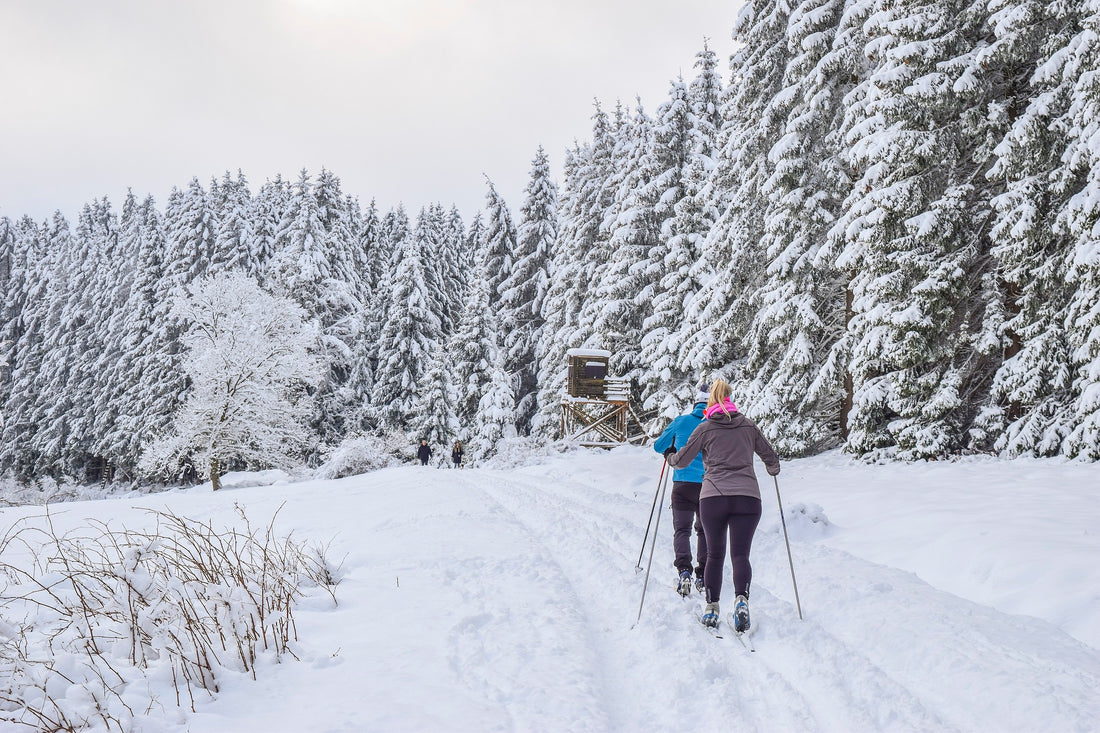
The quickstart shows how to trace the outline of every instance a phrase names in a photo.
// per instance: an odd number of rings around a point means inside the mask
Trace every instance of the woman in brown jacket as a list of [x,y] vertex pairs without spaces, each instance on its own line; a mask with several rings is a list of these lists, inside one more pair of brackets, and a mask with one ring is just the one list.
[[699,504],[699,511],[707,543],[707,560],[704,573],[704,580],[707,604],[701,621],[706,625],[717,627],[727,533],[729,537],[735,595],[734,625],[738,632],[748,630],[750,623],[747,603],[752,572],[749,557],[753,536],[761,516],[761,496],[753,465],[754,453],[762,459],[770,476],[780,472],[779,460],[773,448],[755,424],[739,412],[730,398],[731,386],[719,378],[710,387],[705,420],[694,430],[686,444],[675,453],[670,449],[666,455],[669,465],[675,468],[687,466],[701,451],[705,469]]

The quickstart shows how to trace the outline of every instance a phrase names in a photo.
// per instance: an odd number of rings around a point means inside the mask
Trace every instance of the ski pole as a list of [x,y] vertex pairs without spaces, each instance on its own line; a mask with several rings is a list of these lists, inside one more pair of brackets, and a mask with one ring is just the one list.
[[800,620],[803,619],[795,577],[791,552],[780,494],[777,477],[773,475],[777,496],[777,500],[779,508],[786,547],[791,573],[797,608]]
[[665,469],[667,463],[663,462],[660,476],[654,496],[653,506],[651,506],[651,511],[639,555],[635,568],[636,572],[640,572],[642,568],[640,564],[645,548],[646,542],[648,541],[650,526],[652,522],[658,497],[664,477]]
[[657,539],[659,524],[667,480],[664,470],[662,473],[662,481],[660,485],[660,504],[657,508],[657,517],[654,526],[653,537],[650,546],[650,553],[646,571],[636,624],[640,621],[653,558],[654,550]]

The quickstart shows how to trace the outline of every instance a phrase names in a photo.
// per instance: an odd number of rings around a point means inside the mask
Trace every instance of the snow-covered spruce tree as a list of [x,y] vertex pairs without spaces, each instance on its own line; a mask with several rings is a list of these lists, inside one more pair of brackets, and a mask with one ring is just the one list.
[[749,329],[754,312],[750,299],[762,280],[765,259],[761,244],[767,198],[761,189],[772,173],[768,153],[780,138],[782,121],[774,110],[774,101],[782,86],[782,72],[789,58],[786,37],[790,4],[787,0],[749,0],[741,10],[732,36],[740,47],[730,59],[731,78],[721,101],[721,121],[717,157],[705,190],[706,204],[718,216],[701,246],[701,259],[714,264],[715,276],[701,285],[686,314],[678,357],[682,373],[709,377],[717,372],[737,387],[738,394],[745,389],[740,367],[745,355],[743,340]]
[[1095,461],[1100,459],[1100,1],[1088,0],[1084,3],[1083,27],[1071,45],[1073,52],[1066,60],[1066,76],[1074,80],[1073,101],[1066,118],[1069,145],[1065,159],[1066,165],[1060,185],[1062,189],[1075,191],[1059,214],[1058,226],[1072,237],[1074,248],[1067,277],[1074,290],[1066,315],[1066,329],[1071,360],[1074,398],[1073,429],[1066,441],[1064,452],[1068,455]]
[[500,440],[516,437],[515,414],[512,380],[505,369],[503,348],[496,348],[492,356],[489,372],[489,381],[479,401],[473,438],[468,442],[468,454],[473,461],[482,460],[493,455]]
[[169,267],[165,275],[173,282],[182,286],[193,282],[205,273],[213,255],[218,224],[211,199],[197,178],[193,178],[184,192],[174,188],[169,196],[164,213],[164,223],[171,256],[166,259]]
[[843,329],[844,285],[828,260],[817,256],[851,183],[839,158],[841,143],[837,135],[843,116],[842,100],[857,73],[844,50],[831,50],[845,4],[839,0],[804,0],[792,8],[787,32],[790,57],[774,109],[784,119],[783,134],[768,154],[773,170],[760,189],[767,198],[763,239],[768,267],[752,301],[755,311],[746,339],[745,377],[748,387],[742,399],[746,414],[754,419],[781,454],[806,455],[839,442],[843,377],[826,358]]
[[348,378],[344,387],[351,402],[345,420],[345,430],[349,433],[356,433],[368,429],[370,422],[368,401],[373,385],[373,362],[381,320],[376,311],[385,307],[380,303],[374,286],[376,275],[373,271],[373,260],[379,229],[379,221],[373,201],[367,212],[361,210],[358,199],[348,196],[346,200],[347,224],[349,235],[351,263],[354,273],[353,281],[357,289],[357,298],[361,305],[359,337],[350,354]]
[[575,254],[577,267],[574,273],[578,279],[578,304],[576,326],[571,336],[573,340],[566,348],[585,346],[603,349],[603,337],[592,329],[602,307],[595,296],[610,258],[609,236],[603,225],[613,202],[617,129],[622,116],[618,107],[613,121],[597,102],[593,116],[592,142],[582,148],[574,175],[566,179],[567,188],[562,200],[562,227],[558,236]]
[[144,444],[155,435],[167,432],[172,414],[178,406],[179,391],[182,380],[179,374],[178,330],[168,313],[171,303],[161,301],[166,248],[163,223],[152,196],[146,196],[123,231],[136,257],[135,275],[124,310],[120,373],[125,387],[119,398],[116,434],[101,436],[103,454],[113,459],[124,475],[132,476]]
[[503,294],[503,286],[513,268],[516,246],[516,232],[507,204],[497,191],[491,180],[486,178],[488,189],[486,194],[484,239],[481,246],[485,249],[487,260],[487,275],[489,279],[489,289],[490,307],[496,310]]
[[[877,0],[863,0],[845,5],[829,55],[830,65],[836,63],[836,74],[847,75],[846,90],[841,100],[837,127],[828,134],[845,172],[845,186],[838,193],[847,201],[855,181],[860,179],[869,162],[849,157],[850,138],[867,117],[868,94],[871,87],[869,80],[876,69],[874,61],[867,53],[870,42],[866,26],[867,20],[875,10]],[[832,320],[825,323],[829,348],[817,382],[814,386],[815,391],[828,391],[831,380],[837,380],[843,385],[837,421],[840,440],[847,441],[854,391],[852,375],[849,369],[855,336],[848,328],[852,315],[853,292],[850,285],[855,273],[849,268],[838,267],[837,261],[846,244],[843,230],[834,224],[821,243],[813,265],[820,271],[834,271],[839,278],[836,311]]]
[[10,275],[12,251],[14,244],[14,239],[13,222],[6,216],[0,216],[0,284],[6,292],[8,282]]
[[95,455],[95,417],[98,411],[106,408],[104,395],[99,392],[100,376],[97,362],[108,341],[107,326],[116,297],[109,281],[124,268],[118,260],[118,222],[108,200],[104,198],[85,206],[78,220],[75,238],[81,256],[72,258],[72,277],[68,280],[70,287],[62,314],[66,335],[63,339],[64,357],[68,365],[67,382],[57,385],[59,393],[68,394],[71,400],[65,418],[69,428],[68,437],[61,452],[62,472],[77,479],[99,480],[104,467],[102,457]]
[[390,299],[378,346],[378,360],[371,400],[378,419],[384,427],[405,430],[411,427],[408,423],[408,414],[412,407],[418,384],[428,365],[429,357],[439,349],[442,326],[429,301],[420,248],[412,232],[405,228],[403,241],[398,243],[397,263],[387,288]]
[[694,257],[686,282],[680,285],[690,291],[685,300],[677,337],[679,370],[686,373],[697,371],[691,361],[692,348],[688,342],[699,330],[693,322],[700,313],[699,293],[714,277],[721,264],[706,256],[706,239],[721,213],[709,190],[709,182],[715,170],[723,124],[721,109],[723,93],[721,80],[717,72],[717,57],[705,42],[704,48],[696,54],[695,68],[699,70],[688,86],[687,98],[691,112],[691,147],[681,186],[681,196],[674,206],[673,236],[683,241],[682,254]]
[[318,385],[312,424],[323,444],[335,444],[344,433],[347,424],[358,407],[358,396],[350,393],[346,385],[352,370],[352,354],[360,339],[362,310],[353,273],[353,257],[345,222],[344,201],[338,182],[329,172],[323,170],[315,190],[307,172],[302,170],[276,239],[276,251],[269,263],[266,281],[272,293],[295,299],[322,328],[322,358],[327,367],[325,377]]
[[172,432],[153,441],[142,456],[140,466],[145,474],[178,478],[184,466],[193,466],[202,477],[210,477],[214,490],[219,489],[221,472],[233,468],[292,468],[312,446],[312,436],[306,425],[312,406],[306,392],[322,378],[323,366],[315,354],[320,333],[314,323],[307,321],[307,313],[290,299],[265,293],[254,280],[239,272],[229,272],[203,279],[188,289],[189,297],[177,299],[173,306],[175,316],[188,327],[181,340],[187,351],[184,366],[192,386],[181,409],[174,416]]
[[[698,54],[695,66],[699,71],[688,87],[687,98],[691,114],[690,148],[681,178],[680,197],[673,207],[673,219],[668,223],[671,233],[668,256],[687,264],[686,276],[674,280],[674,286],[682,295],[681,315],[675,334],[669,344],[677,349],[677,371],[687,377],[698,373],[693,357],[696,349],[692,342],[703,330],[699,318],[704,311],[703,290],[722,268],[722,262],[707,257],[706,239],[719,217],[719,212],[708,187],[715,168],[722,121],[720,110],[722,87],[716,71],[717,61],[713,52],[706,45]],[[690,400],[695,384],[688,382],[680,394],[683,399]]]
[[493,377],[491,369],[495,353],[498,349],[499,337],[496,317],[489,307],[487,263],[483,249],[475,257],[474,273],[457,329],[451,338],[447,350],[453,362],[454,410],[458,424],[456,435],[461,436],[475,428],[479,402],[488,389]]
[[251,248],[248,267],[246,273],[255,278],[261,285],[265,285],[265,276],[269,263],[275,252],[279,227],[290,205],[291,193],[289,185],[279,175],[273,180],[268,180],[261,187],[252,201],[249,219],[251,223]]
[[453,283],[446,271],[448,259],[452,256],[447,250],[445,215],[440,205],[433,204],[420,209],[413,233],[421,253],[421,260],[424,266],[425,284],[428,295],[428,303],[439,320],[441,337],[445,337],[453,331],[456,317],[451,310],[452,299],[448,289]]
[[431,305],[440,320],[442,337],[446,338],[453,332],[460,314],[467,285],[467,262],[465,234],[460,215],[455,208],[447,213],[438,202],[420,209],[414,233],[421,248]]
[[[374,250],[370,254],[375,281],[370,300],[371,307],[364,320],[365,324],[364,333],[365,356],[371,365],[372,385],[361,414],[366,427],[371,430],[380,429],[384,426],[394,434],[392,425],[376,410],[373,396],[377,387],[378,368],[382,359],[381,346],[382,331],[387,323],[391,306],[394,277],[401,260],[401,254],[408,238],[413,236],[407,215],[401,203],[395,208],[387,211],[379,220]],[[378,409],[385,409],[388,405],[377,405]]]
[[361,212],[358,233],[358,247],[356,251],[356,260],[359,271],[358,279],[368,296],[363,299],[364,304],[372,303],[371,295],[375,293],[382,275],[382,266],[385,260],[380,260],[379,241],[382,229],[382,224],[375,201],[372,199],[366,209]]
[[[11,362],[11,355],[14,345],[10,338],[5,338],[15,319],[14,315],[9,311],[6,301],[11,295],[10,283],[16,244],[16,239],[14,223],[7,216],[0,216],[0,359],[3,363],[0,367],[0,407],[5,403],[11,382],[11,373],[9,369]],[[4,413],[0,410],[0,421]]]
[[24,481],[34,478],[41,427],[35,422],[36,402],[47,397],[35,391],[35,383],[42,373],[48,371],[47,333],[49,312],[48,288],[52,273],[49,241],[45,226],[39,227],[27,216],[15,222],[5,219],[0,224],[0,242],[3,246],[3,300],[0,306],[0,354],[4,379],[0,383],[0,437],[0,470],[11,471],[16,479]]
[[[342,193],[339,178],[324,167],[318,176],[314,192],[323,226],[331,243],[329,256],[335,280],[340,284],[339,291],[350,296],[345,308],[335,308],[339,312],[320,320],[325,336],[334,335],[339,339],[340,357],[330,361],[329,373],[333,387],[333,397],[327,401],[322,395],[322,407],[338,418],[330,442],[337,440],[350,430],[362,428],[364,421],[364,401],[373,386],[373,379],[369,369],[364,369],[364,354],[370,354],[375,342],[367,342],[367,306],[371,298],[361,266],[361,252],[363,248],[364,222],[357,200]],[[328,319],[337,315],[330,326]]]
[[538,410],[532,422],[532,431],[541,436],[556,437],[561,423],[560,401],[565,391],[567,377],[565,352],[583,342],[583,332],[579,323],[581,303],[585,280],[581,255],[573,246],[573,231],[566,222],[576,197],[575,191],[579,190],[580,161],[584,154],[579,148],[567,151],[564,168],[565,185],[560,208],[562,214],[561,229],[552,250],[549,268],[549,287],[542,309],[544,327],[536,348],[536,357],[538,365]]
[[[168,239],[167,216],[162,220],[154,208],[146,208],[143,239],[139,256],[139,283],[135,292],[133,336],[137,355],[135,367],[138,377],[126,399],[134,407],[135,431],[131,438],[131,449],[144,450],[143,446],[155,436],[167,434],[173,413],[178,409],[181,396],[188,390],[188,377],[183,367],[180,340],[184,327],[172,312],[172,303],[184,296],[192,273],[199,265],[190,262],[195,253],[180,248],[181,242]],[[172,190],[165,214],[178,205],[182,192]]]
[[227,170],[218,188],[219,195],[216,200],[216,226],[210,271],[236,270],[250,274],[259,269],[258,264],[254,262],[253,224],[252,217],[254,211],[250,189],[243,173],[239,170],[235,180]]
[[110,270],[114,275],[100,288],[102,300],[98,309],[103,327],[102,346],[93,365],[96,376],[95,408],[92,418],[93,453],[104,461],[105,465],[100,478],[104,481],[113,480],[116,469],[125,458],[122,447],[125,442],[125,434],[131,427],[123,417],[124,397],[134,375],[129,367],[132,354],[126,350],[127,328],[129,319],[128,306],[136,275],[140,242],[141,209],[132,191],[128,191],[123,204],[117,231],[110,234],[114,244],[107,253]]
[[409,437],[413,444],[425,439],[433,446],[449,445],[458,433],[459,425],[455,412],[456,394],[454,383],[454,366],[452,358],[446,349],[438,348],[428,356],[428,365],[418,384],[415,397],[408,415]]
[[354,200],[342,194],[340,180],[332,171],[322,168],[313,191],[319,218],[328,240],[331,251],[328,256],[335,278],[351,286],[357,302],[364,287],[358,266],[358,249],[360,245],[357,234],[362,223],[359,211],[353,208]]
[[989,24],[994,34],[990,44],[979,52],[977,61],[984,70],[1004,80],[992,112],[1011,126],[996,149],[995,163],[986,175],[1004,188],[992,201],[995,214],[990,236],[997,288],[1001,291],[999,313],[991,307],[990,317],[997,317],[1004,355],[991,386],[991,403],[971,431],[976,447],[992,448],[1010,455],[1054,455],[1061,451],[1072,424],[1071,372],[1065,315],[1072,292],[1066,278],[1073,244],[1070,237],[1055,225],[1059,202],[1065,199],[1057,184],[1067,143],[1063,119],[1073,98],[1073,83],[1062,74],[1073,30],[1080,26],[1070,4],[1014,0],[992,2]]
[[653,122],[639,102],[634,114],[625,120],[617,136],[615,155],[614,197],[602,227],[608,233],[610,258],[595,288],[593,301],[601,306],[592,325],[601,342],[613,354],[609,365],[613,374],[629,379],[636,389],[648,367],[641,357],[643,323],[659,279],[656,263],[650,258],[650,250],[658,244],[659,222],[655,210],[654,190],[644,176],[648,171],[642,163],[653,155]]
[[602,288],[608,277],[607,271],[614,252],[610,248],[610,223],[614,216],[615,193],[625,172],[622,166],[627,150],[622,138],[629,133],[628,115],[624,112],[621,103],[617,103],[613,115],[609,116],[597,104],[593,122],[593,138],[591,144],[586,147],[584,161],[577,180],[580,184],[577,197],[572,201],[573,225],[566,233],[573,237],[580,237],[581,273],[585,279],[583,286],[579,324],[584,330],[584,340],[570,345],[602,349],[607,348],[606,335],[596,330],[595,325],[605,306],[596,294]]
[[994,369],[987,354],[980,352],[985,306],[982,285],[988,260],[988,190],[980,184],[988,163],[983,156],[986,89],[970,70],[982,27],[982,14],[963,0],[956,2],[918,2],[877,6],[864,26],[872,38],[865,51],[878,65],[867,86],[863,115],[850,132],[847,159],[864,173],[845,203],[845,214],[833,231],[846,242],[836,265],[852,273],[851,370],[854,390],[847,449],[857,453],[896,447],[899,458],[938,458],[958,452],[967,443],[967,432]]
[[717,70],[718,64],[717,55],[709,47],[709,43],[705,40],[703,49],[697,53],[694,66],[698,71],[689,84],[688,99],[697,133],[696,142],[701,145],[699,152],[712,159],[716,156],[719,139],[724,123],[721,107],[724,91],[720,75]]
[[47,313],[43,336],[43,357],[50,368],[40,370],[34,377],[30,395],[31,404],[25,421],[35,429],[28,450],[34,454],[34,464],[27,475],[27,479],[43,476],[59,477],[69,475],[63,464],[63,451],[69,437],[70,425],[69,412],[72,395],[67,391],[72,364],[68,347],[72,335],[66,319],[70,293],[74,286],[71,281],[76,269],[75,264],[85,253],[77,247],[68,221],[58,212],[54,213],[46,235],[49,279],[45,295]]
[[529,434],[531,421],[536,411],[537,381],[536,345],[540,338],[544,323],[542,310],[549,283],[549,259],[558,233],[557,190],[551,175],[548,159],[541,145],[534,159],[521,210],[513,268],[504,284],[499,309],[500,332],[506,354],[505,368],[517,381],[515,400],[517,408],[515,421],[521,434]]
[[473,255],[474,249],[470,244],[463,219],[457,207],[453,205],[447,214],[444,230],[444,242],[448,255],[444,272],[444,279],[446,283],[446,290],[450,298],[450,311],[456,321],[460,315],[467,293],[469,274],[473,267]]
[[[687,197],[684,186],[695,147],[693,136],[694,123],[685,83],[679,79],[671,83],[670,98],[659,107],[654,132],[655,140],[651,155],[644,164],[654,206],[654,212],[660,224],[658,244],[650,250],[650,269],[659,280],[653,294],[650,314],[644,319],[641,346],[641,360],[650,366],[643,384],[643,407],[670,418],[682,412],[685,398],[690,400],[693,378],[679,367],[681,325],[684,317],[684,302],[699,289],[690,272],[700,255],[696,232],[680,231],[680,225],[691,230],[694,212],[686,212],[683,220],[677,216],[677,208]],[[691,174],[692,183],[701,186],[704,170],[698,169]]]

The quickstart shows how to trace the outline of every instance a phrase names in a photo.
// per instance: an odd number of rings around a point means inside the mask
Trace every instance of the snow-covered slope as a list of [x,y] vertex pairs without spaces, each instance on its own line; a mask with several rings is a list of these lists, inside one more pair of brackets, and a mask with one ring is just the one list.
[[[833,455],[785,463],[780,480],[805,620],[798,620],[772,483],[764,482],[764,515],[754,546],[753,616],[756,653],[745,651],[735,638],[715,639],[694,620],[701,600],[674,594],[669,512],[663,512],[642,619],[636,625],[644,575],[635,569],[660,470],[660,457],[647,448],[562,455],[542,465],[510,469],[443,470],[408,466],[340,480],[234,488],[213,494],[202,488],[133,499],[73,503],[54,510],[59,531],[94,517],[134,526],[148,520],[141,507],[169,507],[175,512],[232,524],[236,504],[260,522],[286,501],[275,527],[330,544],[330,556],[344,559],[337,608],[324,593],[308,599],[296,614],[301,662],[262,665],[258,678],[227,672],[216,700],[201,700],[196,715],[154,710],[143,730],[240,731],[648,731],[726,729],[780,731],[1086,731],[1100,729],[1100,617],[1096,560],[1100,553],[1092,466],[1055,462],[967,461],[941,464],[867,466]],[[11,507],[0,514],[5,523],[40,511]]]

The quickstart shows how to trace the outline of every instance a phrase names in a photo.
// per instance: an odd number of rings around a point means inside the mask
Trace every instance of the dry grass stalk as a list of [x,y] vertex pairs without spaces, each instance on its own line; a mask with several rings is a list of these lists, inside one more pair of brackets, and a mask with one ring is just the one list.
[[[276,513],[262,530],[254,528],[242,509],[237,507],[244,529],[222,528],[167,511],[156,511],[153,531],[116,530],[101,522],[64,534],[58,532],[48,511],[42,528],[23,521],[0,537],[0,722],[43,731],[80,731],[95,724],[127,731],[137,716],[122,695],[127,686],[154,668],[169,667],[178,706],[187,703],[195,710],[195,689],[216,693],[218,673],[227,669],[256,675],[259,655],[294,656],[293,643],[297,641],[293,612],[298,599],[313,587],[325,588],[335,601],[336,572],[326,558],[327,547],[309,547],[274,532]],[[74,685],[86,691],[83,704],[74,703],[67,694]],[[53,659],[84,659],[61,670]],[[152,710],[157,702],[151,698],[145,710]]]

